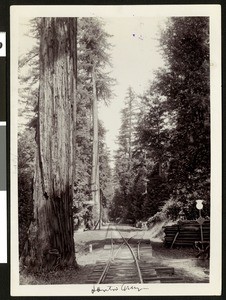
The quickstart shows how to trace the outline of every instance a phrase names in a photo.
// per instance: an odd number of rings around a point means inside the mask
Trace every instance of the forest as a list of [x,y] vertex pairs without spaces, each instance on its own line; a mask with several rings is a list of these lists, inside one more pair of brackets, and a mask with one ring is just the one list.
[[76,265],[73,232],[81,228],[87,230],[100,228],[102,224],[110,221],[134,224],[140,221],[149,223],[163,219],[177,220],[180,215],[191,221],[199,216],[195,206],[195,200],[204,199],[203,217],[210,217],[210,74],[209,51],[209,19],[204,17],[173,17],[168,19],[158,35],[159,49],[164,60],[165,66],[156,70],[154,80],[150,80],[147,89],[138,95],[130,85],[124,100],[124,107],[121,112],[121,125],[117,139],[117,149],[113,158],[114,166],[111,165],[111,154],[105,139],[106,131],[103,123],[98,118],[98,103],[102,102],[107,106],[114,98],[114,86],[118,81],[107,71],[111,66],[111,35],[105,31],[103,20],[98,18],[37,18],[30,21],[30,33],[36,42],[33,49],[19,59],[19,113],[18,136],[18,201],[19,223],[19,247],[20,261],[34,271],[59,264],[63,267]]

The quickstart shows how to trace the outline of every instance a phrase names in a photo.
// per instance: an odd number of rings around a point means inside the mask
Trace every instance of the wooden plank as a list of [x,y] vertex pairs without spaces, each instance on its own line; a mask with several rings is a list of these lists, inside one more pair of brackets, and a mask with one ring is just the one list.
[[173,240],[170,248],[172,249],[173,246],[179,234],[179,231],[177,231],[177,234],[176,232],[175,236]]
[[171,281],[178,280],[182,280],[182,278],[180,277],[172,277],[174,276],[170,277],[159,276],[155,278],[150,277],[148,278],[143,279],[146,281],[148,280],[149,281],[158,280],[162,281],[163,280],[167,280]]
[[172,267],[155,267],[155,270],[160,271],[164,271],[162,270],[167,271],[167,270],[173,272],[174,272],[174,268]]

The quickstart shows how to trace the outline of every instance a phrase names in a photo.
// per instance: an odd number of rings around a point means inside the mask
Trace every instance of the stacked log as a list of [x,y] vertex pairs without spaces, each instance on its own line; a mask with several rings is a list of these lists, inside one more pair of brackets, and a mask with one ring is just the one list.
[[[171,226],[165,226],[164,229],[165,236],[164,239],[164,244],[167,246],[194,246],[195,242],[197,241],[201,241],[201,228],[198,222],[194,220],[195,221],[191,221],[185,220],[187,221],[180,221],[176,224]],[[204,242],[209,242],[210,238],[210,221],[206,219],[202,225],[203,239]]]

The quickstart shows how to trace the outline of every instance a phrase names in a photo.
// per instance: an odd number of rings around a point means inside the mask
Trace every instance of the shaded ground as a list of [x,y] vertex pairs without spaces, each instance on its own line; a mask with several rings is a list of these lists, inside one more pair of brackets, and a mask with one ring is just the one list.
[[[88,231],[76,231],[74,236],[75,240],[75,244],[76,260],[78,264],[78,268],[74,268],[63,270],[57,270],[52,272],[35,274],[30,275],[23,271],[20,276],[20,284],[82,284],[87,279],[87,275],[91,272],[95,265],[96,260],[100,258],[102,254],[103,250],[104,242],[106,235],[106,228],[102,230]],[[90,245],[92,245],[92,252],[90,252]]]
[[[78,265],[77,269],[73,268],[65,270],[58,270],[51,272],[42,274],[30,275],[23,272],[20,277],[21,284],[83,284],[87,278],[87,275],[91,273],[97,260],[103,257],[104,253],[104,247],[107,230],[107,226],[101,230],[91,231],[78,231],[75,233],[76,253],[76,258]],[[143,238],[151,240],[151,244],[153,249],[152,253],[153,257],[160,266],[167,266],[175,268],[175,273],[183,278],[183,282],[192,283],[208,282],[209,278],[209,260],[201,260],[196,258],[197,250],[190,248],[170,249],[164,247],[162,243],[158,240],[151,238],[149,230],[143,233]],[[125,236],[132,231],[140,237],[141,231],[129,226],[124,226],[124,232]]]
[[161,265],[165,266],[174,267],[175,269],[175,273],[183,278],[183,282],[187,282],[190,283],[194,282],[198,283],[207,282],[209,281],[209,260],[198,259],[196,258],[197,250],[190,248],[184,247],[173,249],[165,248],[161,242],[152,241],[153,255],[158,260]]

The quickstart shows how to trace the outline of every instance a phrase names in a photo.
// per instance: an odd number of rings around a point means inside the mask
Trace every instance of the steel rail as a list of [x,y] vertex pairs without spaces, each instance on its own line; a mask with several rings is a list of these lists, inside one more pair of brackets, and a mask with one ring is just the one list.
[[[114,258],[122,246],[123,245],[125,244],[125,241],[123,241],[117,250],[115,254],[114,255],[113,243],[112,230],[111,233],[111,250],[109,258],[103,271],[97,283],[98,284],[102,283],[104,280],[109,269],[111,263]],[[112,224],[109,224],[107,231],[106,238],[107,236],[107,235],[109,231],[110,225]],[[130,236],[129,241],[132,237],[136,236],[135,235],[131,237]]]
[[116,226],[116,230],[118,231],[122,238],[125,242],[131,253],[134,259],[137,269],[139,277],[140,283],[143,283],[142,273],[141,272],[138,261],[135,254],[133,250],[129,244],[118,229]]
[[[133,251],[128,242],[130,240],[135,236],[138,234],[136,232],[136,234],[132,236],[127,240],[123,237],[121,233],[115,225],[115,228],[119,233],[123,240],[123,241],[114,254],[113,240],[113,236],[112,238],[113,233],[111,230],[111,251],[109,257],[109,258],[103,271],[97,283],[97,284],[101,284],[104,280],[106,276],[112,261],[118,253],[122,246],[125,245],[128,247],[134,259],[138,272],[140,283],[143,283],[143,280],[138,262],[136,257]],[[108,229],[107,231],[109,232],[110,225],[109,223]],[[107,234],[106,235],[107,237]]]
[[[114,254],[113,259],[115,258],[122,246],[126,244],[124,240],[123,239],[123,243],[121,243],[121,244]],[[127,242],[128,242],[138,234],[136,232],[136,234],[132,236],[128,239],[127,238]]]
[[[112,260],[113,254],[113,245],[112,230],[111,232],[111,250],[109,258],[105,267],[97,283],[98,284],[102,283],[102,282],[105,278],[110,266]],[[109,225],[108,229],[109,231],[110,223]]]

